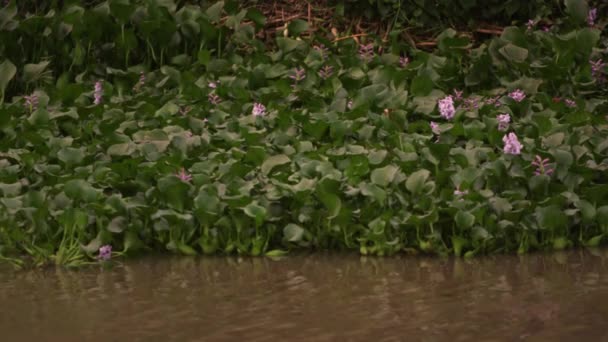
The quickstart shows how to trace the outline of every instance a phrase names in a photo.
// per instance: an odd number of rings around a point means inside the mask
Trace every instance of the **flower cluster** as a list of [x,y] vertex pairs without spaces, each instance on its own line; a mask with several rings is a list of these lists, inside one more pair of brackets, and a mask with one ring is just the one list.
[[326,79],[332,76],[333,72],[333,67],[328,65],[325,65],[320,69],[318,73],[319,75],[322,79]]
[[94,103],[95,105],[99,105],[101,103],[103,92],[103,88],[102,83],[101,81],[97,81],[94,86]]
[[145,84],[146,78],[144,72],[142,72],[141,71],[140,76],[138,81],[133,88],[134,91],[139,91]]
[[31,94],[33,95],[25,95],[24,97],[25,101],[25,105],[27,109],[31,112],[35,111],[37,108],[39,100],[37,95],[35,94]]
[[503,151],[505,154],[518,155],[520,154],[523,147],[521,143],[519,141],[515,133],[511,132],[504,136],[503,137],[504,146]]
[[313,48],[320,53],[324,61],[325,60],[326,60],[328,56],[328,49],[322,44],[318,45],[315,45]]
[[101,260],[107,261],[107,260],[111,259],[112,247],[111,245],[104,245],[99,248],[99,253],[97,258]]
[[590,60],[589,62],[591,66],[591,71],[592,77],[597,78],[598,82],[602,82],[604,78],[602,71],[606,64],[604,63],[602,59],[599,59],[595,61],[596,62]]
[[567,99],[563,102],[565,103],[567,107],[573,108],[577,107],[577,105],[575,101],[570,99]]
[[454,191],[454,195],[460,197],[468,194],[468,190],[460,190],[460,186],[457,186],[455,190]]
[[509,95],[514,101],[519,102],[523,101],[526,97],[525,93],[521,90],[519,89],[515,89],[517,90],[512,91]]
[[176,175],[181,181],[188,182],[192,180],[192,176],[188,173],[186,172],[184,168],[181,168],[180,172],[176,173]]
[[550,175],[555,171],[549,165],[549,160],[548,158],[544,159],[538,155],[536,155],[534,160],[530,163],[536,167],[535,174],[536,175]]
[[453,90],[454,96],[454,98],[457,100],[462,100],[463,98],[463,91],[456,89]]
[[373,43],[372,45],[371,43],[366,45],[361,45],[359,49],[359,55],[362,60],[367,63],[369,63],[374,57],[375,56]]
[[259,103],[254,103],[254,105],[252,111],[252,115],[255,116],[264,116],[266,113],[266,108],[263,104]]
[[304,68],[295,68],[294,73],[295,74],[288,76],[297,83],[298,82],[305,79],[306,77],[306,72]]
[[528,20],[528,21],[526,25],[528,30],[532,30],[536,24],[536,22],[532,19]]
[[471,97],[466,99],[465,98],[463,105],[462,105],[466,110],[471,111],[479,108],[479,100],[476,98]]
[[221,98],[216,94],[215,93],[212,93],[208,94],[208,100],[211,104],[216,105],[217,105],[221,102]]
[[506,114],[501,114],[497,116],[498,124],[498,130],[501,131],[505,131],[508,129],[511,119],[509,114],[505,113]]
[[498,96],[487,98],[485,102],[488,105],[493,105],[496,107],[500,107],[501,105],[500,101],[499,101],[501,96],[499,94]]
[[590,26],[594,26],[597,18],[597,8],[592,8],[594,9],[589,10],[587,18],[588,25]]
[[409,58],[406,56],[401,56],[399,60],[399,65],[401,68],[405,68],[410,62]]
[[454,104],[453,99],[451,95],[449,95],[444,98],[438,101],[439,110],[442,117],[448,120],[452,119],[454,116],[456,111],[454,107]]

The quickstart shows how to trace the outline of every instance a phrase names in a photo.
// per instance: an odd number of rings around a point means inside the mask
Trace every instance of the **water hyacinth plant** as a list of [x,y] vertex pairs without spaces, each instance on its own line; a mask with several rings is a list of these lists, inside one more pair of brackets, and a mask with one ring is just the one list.
[[364,44],[360,45],[359,50],[359,55],[360,59],[366,63],[369,63],[374,58],[375,54],[374,49],[374,45],[371,43],[367,44]]
[[536,167],[534,173],[536,175],[549,175],[553,174],[554,170],[554,169],[549,166],[549,159],[547,158],[543,159],[540,155],[536,155],[534,160],[530,163]]
[[[605,77],[606,41],[601,6],[592,28],[586,24],[587,11],[564,7],[564,17],[538,17],[527,31],[528,14],[485,41],[449,28],[436,37],[436,45],[415,46],[397,34],[378,38],[367,32],[362,46],[351,35],[329,36],[319,29],[299,30],[316,22],[295,22],[286,33],[279,33],[255,11],[222,1],[200,7],[196,2],[148,1],[123,1],[95,7],[72,1],[46,12],[26,11],[20,2],[12,1],[0,14],[0,125],[0,258],[73,265],[94,262],[100,255],[123,256],[155,251],[189,255],[201,254],[278,255],[297,249],[353,250],[370,256],[403,253],[473,255],[596,245],[608,242],[608,90],[596,81]],[[31,32],[49,32],[32,43]],[[539,30],[546,22],[555,26],[549,33]],[[99,250],[109,244],[111,253]]]
[[504,136],[503,137],[504,146],[503,150],[505,154],[517,155],[521,154],[522,146],[514,132],[511,132]]
[[264,116],[266,113],[266,108],[263,104],[259,103],[255,103],[252,110],[252,115],[255,116]]
[[101,81],[97,81],[94,86],[94,94],[93,92],[94,98],[94,103],[95,105],[99,105],[101,103],[103,94],[103,86]]
[[100,260],[105,261],[107,261],[111,259],[112,251],[112,246],[110,245],[104,245],[99,248],[99,253],[97,258]]
[[444,119],[449,120],[453,118],[455,114],[456,111],[454,105],[453,96],[449,95],[438,101],[438,105],[440,114]]
[[526,97],[525,93],[520,89],[517,89],[509,93],[509,97],[513,99],[514,101],[519,102],[523,101]]
[[498,130],[500,131],[504,131],[508,130],[509,124],[511,120],[510,115],[506,113],[505,114],[501,114],[497,116],[498,124]]

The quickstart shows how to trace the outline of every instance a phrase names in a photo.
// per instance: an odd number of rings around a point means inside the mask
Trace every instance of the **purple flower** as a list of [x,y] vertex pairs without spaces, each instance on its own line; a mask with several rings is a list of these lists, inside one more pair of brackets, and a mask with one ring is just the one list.
[[441,131],[438,124],[435,122],[430,122],[430,126],[433,133],[434,134],[438,136],[441,134]]
[[216,81],[212,81],[208,83],[208,87],[212,89],[216,89],[218,85],[218,83],[220,83],[219,81],[215,82]]
[[462,94],[463,96],[463,91],[456,89],[454,89],[453,92],[456,100],[461,100],[463,99]]
[[328,49],[322,44],[318,45],[315,45],[313,48],[320,53],[323,59],[323,60],[327,59],[328,51]]
[[360,45],[359,51],[359,55],[362,60],[367,63],[371,61],[374,57],[375,56],[373,44],[369,43],[371,44],[364,45]]
[[511,132],[512,133],[509,133],[503,137],[504,147],[503,152],[506,154],[519,155],[521,152],[523,146],[521,144],[518,140],[517,135],[516,137],[515,133]]
[[532,30],[536,24],[534,20],[532,19],[528,20],[528,21],[526,25],[528,30]]
[[454,195],[457,196],[463,196],[468,194],[468,190],[465,190],[461,191],[459,186],[458,185],[454,191]]
[[36,110],[38,105],[38,96],[35,94],[31,94],[33,95],[26,95],[24,96],[25,102],[25,106],[32,112]]
[[99,248],[99,254],[97,258],[101,260],[107,261],[108,260],[111,258],[112,248],[112,246],[110,245],[104,245]]
[[142,72],[141,71],[139,80],[137,83],[133,88],[133,90],[137,91],[141,90],[139,89],[144,86],[146,79],[144,72]]
[[266,108],[263,104],[259,103],[254,103],[254,105],[252,111],[252,115],[255,116],[264,116],[266,113]]
[[211,104],[216,105],[220,103],[221,102],[221,98],[218,95],[211,93],[208,96],[208,100]]
[[409,58],[406,56],[401,56],[399,60],[399,65],[401,68],[405,68],[410,62]]
[[543,32],[549,32],[551,28],[548,26],[543,26],[543,29],[542,27]]
[[468,98],[464,100],[464,104],[463,106],[468,110],[473,110],[478,108],[479,106],[478,99],[476,98]]
[[499,100],[500,99],[500,95],[498,96],[497,96],[486,99],[485,103],[489,105],[493,105],[496,107],[500,107],[501,104]]
[[605,64],[602,59],[599,59],[594,62],[590,60],[589,62],[591,66],[591,69],[592,77],[597,78],[600,83],[603,79],[602,70],[604,68]]
[[97,81],[95,84],[94,89],[94,104],[97,105],[101,103],[103,92],[103,88],[102,83],[101,81]]
[[181,168],[180,172],[176,173],[176,175],[181,181],[188,182],[191,180],[192,180],[192,176],[190,174],[186,172],[184,168]]
[[347,109],[351,110],[353,106],[353,101],[351,100],[350,99],[347,103]]
[[589,26],[594,26],[597,18],[597,8],[592,8],[594,9],[589,10],[587,20]]
[[333,72],[333,67],[328,65],[325,65],[320,69],[318,73],[319,75],[322,79],[326,79],[332,76]]
[[498,130],[501,131],[505,131],[508,129],[511,119],[509,114],[505,113],[506,114],[501,114],[497,116],[497,119],[499,123],[498,126]]
[[565,103],[567,107],[573,108],[577,107],[577,105],[575,101],[570,99],[567,99],[563,102]]
[[449,95],[444,98],[438,101],[439,110],[442,117],[448,120],[452,119],[454,116],[456,111],[454,107],[454,104],[453,99],[451,95]]
[[304,68],[295,68],[294,73],[294,74],[288,77],[295,81],[295,83],[297,83],[302,80],[306,78],[306,72]]
[[535,174],[536,175],[551,175],[554,171],[553,169],[549,167],[549,158],[543,159],[538,155],[536,155],[534,160],[530,163],[536,167]]
[[525,93],[521,90],[519,89],[517,89],[515,90],[509,94],[509,98],[510,96],[514,101],[519,102],[523,101],[526,97]]
[[190,131],[188,130],[184,132],[187,138],[191,138],[193,135],[194,134]]

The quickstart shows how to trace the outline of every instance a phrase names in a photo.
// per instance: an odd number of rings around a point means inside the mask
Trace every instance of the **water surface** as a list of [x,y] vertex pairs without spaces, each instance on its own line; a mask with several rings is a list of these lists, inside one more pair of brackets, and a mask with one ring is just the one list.
[[0,329],[3,341],[361,341],[570,341],[608,341],[608,251],[591,253],[579,251],[569,253],[520,256],[497,256],[470,260],[408,257],[386,258],[368,258],[352,255],[315,254],[274,260],[261,258],[206,258],[164,257],[146,258],[119,263],[110,270],[97,267],[75,270],[57,268],[15,272],[4,269],[0,272]]

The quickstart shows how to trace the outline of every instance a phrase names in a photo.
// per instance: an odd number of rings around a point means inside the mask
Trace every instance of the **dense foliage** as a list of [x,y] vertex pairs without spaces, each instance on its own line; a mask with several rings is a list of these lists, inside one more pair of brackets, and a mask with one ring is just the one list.
[[177,7],[171,0],[150,0],[137,5],[115,0],[86,9],[74,3],[40,14],[19,14],[13,1],[0,10],[0,241],[0,257],[17,262],[26,254],[36,263],[81,264],[95,258],[147,250],[198,253],[278,254],[296,248],[357,250],[364,254],[387,255],[404,251],[463,255],[601,244],[608,232],[608,140],[606,70],[606,42],[601,33],[605,18],[590,18],[586,3],[565,0],[568,15],[545,29],[533,21],[524,27],[507,27],[501,36],[477,46],[450,28],[440,35],[435,53],[416,51],[395,37],[385,47],[370,38],[359,46],[351,39],[331,40],[321,36],[308,41],[298,38],[307,28],[306,22],[294,21],[268,46],[256,38],[266,19],[255,9],[243,10],[219,2],[203,10],[196,6]]

